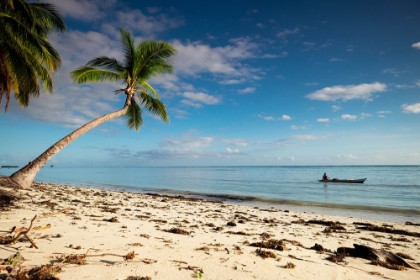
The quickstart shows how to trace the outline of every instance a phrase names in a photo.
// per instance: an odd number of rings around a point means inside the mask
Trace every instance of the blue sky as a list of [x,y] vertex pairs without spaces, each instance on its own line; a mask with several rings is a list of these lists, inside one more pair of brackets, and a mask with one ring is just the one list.
[[51,40],[62,57],[63,64],[58,73],[54,75],[55,93],[31,100],[29,108],[22,109],[12,100],[9,111],[0,115],[1,138],[0,163],[24,165],[71,131],[94,118],[123,107],[123,96],[113,95],[121,84],[90,84],[78,86],[70,81],[68,73],[94,57],[104,55],[121,59],[118,28],[124,27],[134,35],[137,41],[148,39],[164,40],[172,43],[179,52],[173,61],[176,70],[174,74],[150,80],[166,105],[171,121],[168,125],[146,113],[143,126],[139,132],[129,130],[122,119],[107,123],[89,132],[65,148],[48,163],[58,166],[89,165],[133,166],[210,165],[347,165],[370,164],[420,164],[420,14],[420,1],[189,1],[47,0],[57,6],[63,15],[68,29],[65,34],[52,34]]

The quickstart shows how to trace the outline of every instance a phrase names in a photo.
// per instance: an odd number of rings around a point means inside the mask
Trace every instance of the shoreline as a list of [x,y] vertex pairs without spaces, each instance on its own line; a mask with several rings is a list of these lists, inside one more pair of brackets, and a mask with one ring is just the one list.
[[[23,199],[7,211],[0,211],[0,237],[8,234],[13,226],[28,228],[32,218],[35,224],[29,235],[39,249],[31,248],[31,243],[24,238],[13,244],[1,245],[0,258],[4,259],[19,251],[26,260],[20,266],[29,268],[47,264],[59,266],[62,271],[56,275],[60,279],[127,279],[131,276],[146,279],[186,279],[190,278],[215,279],[338,279],[377,279],[381,275],[391,279],[417,279],[420,275],[420,269],[406,268],[401,271],[370,264],[369,260],[348,256],[342,262],[329,260],[338,248],[359,244],[409,256],[414,260],[406,260],[415,266],[420,265],[420,225],[407,225],[403,223],[387,223],[386,228],[402,230],[398,234],[377,232],[362,229],[361,225],[370,223],[381,228],[384,222],[319,213],[301,212],[290,209],[279,209],[217,202],[182,196],[151,195],[120,190],[116,191],[89,187],[42,183],[33,184],[33,189],[19,191]],[[250,245],[271,239],[283,241],[282,249],[261,249]],[[84,265],[68,263],[69,255],[84,260]],[[326,249],[321,252],[316,250],[316,243]],[[412,233],[416,236],[403,235],[402,231]],[[0,275],[7,275],[7,271],[1,270]],[[341,226],[336,228],[332,224]]]
[[[274,208],[280,210],[285,210],[289,209],[298,212],[305,212],[336,216],[352,217],[361,219],[372,220],[376,220],[384,222],[388,222],[405,223],[405,222],[420,223],[420,209],[404,209],[378,206],[356,205],[341,204],[321,203],[306,201],[298,201],[283,199],[272,199],[264,197],[250,196],[234,194],[221,194],[221,195],[178,190],[153,188],[147,187],[140,187],[136,188],[132,187],[111,185],[97,185],[89,184],[80,186],[82,187],[115,191],[124,191],[142,194],[153,193],[175,196],[180,195],[188,197],[220,201],[227,203],[247,206],[252,207],[263,207]],[[48,182],[40,182],[38,183],[49,184]],[[60,184],[58,183],[50,183],[53,184]]]

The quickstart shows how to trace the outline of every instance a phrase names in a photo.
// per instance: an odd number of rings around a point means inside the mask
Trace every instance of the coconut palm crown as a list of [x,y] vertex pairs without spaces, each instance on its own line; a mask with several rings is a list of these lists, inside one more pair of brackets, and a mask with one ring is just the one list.
[[29,105],[30,97],[39,97],[41,89],[40,83],[46,93],[52,93],[53,89],[53,83],[51,75],[58,69],[61,63],[60,57],[58,53],[53,47],[48,40],[48,34],[55,30],[62,32],[66,29],[60,14],[52,4],[36,2],[37,3],[29,3],[25,0],[2,0],[0,3],[0,24],[1,28],[0,37],[0,105],[4,96],[6,100],[5,111],[7,111],[10,99],[11,93],[13,91],[18,102],[21,106],[26,107]]
[[[136,46],[132,35],[124,29],[120,29],[121,41],[124,53],[124,60],[121,62],[113,58],[103,56],[92,59],[86,65],[71,72],[72,79],[77,83],[81,84],[89,82],[101,82],[106,81],[115,82],[122,81],[125,87],[115,91],[116,94],[121,93],[126,94],[126,99],[124,107],[127,107],[126,115],[128,128],[134,128],[137,132],[142,124],[142,110],[140,104],[150,112],[158,116],[164,121],[168,122],[169,118],[166,111],[165,105],[159,100],[159,96],[152,86],[147,81],[152,77],[173,72],[173,65],[168,61],[176,52],[175,48],[169,43],[162,41],[145,41],[141,42]],[[137,95],[137,102],[135,98]]]

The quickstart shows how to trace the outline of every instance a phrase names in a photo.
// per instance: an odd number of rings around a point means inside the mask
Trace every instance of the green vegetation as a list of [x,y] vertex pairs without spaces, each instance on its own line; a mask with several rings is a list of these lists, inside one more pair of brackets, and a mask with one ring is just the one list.
[[0,25],[2,30],[0,33],[0,103],[5,98],[6,102],[5,107],[6,112],[8,108],[11,94],[13,90],[16,99],[21,106],[26,107],[29,105],[30,97],[40,97],[40,83],[47,94],[53,92],[53,83],[51,75],[58,69],[61,63],[60,57],[58,53],[52,46],[48,40],[48,34],[55,30],[62,32],[66,29],[59,13],[52,4],[36,2],[37,3],[29,3],[25,0],[2,0],[0,3]]

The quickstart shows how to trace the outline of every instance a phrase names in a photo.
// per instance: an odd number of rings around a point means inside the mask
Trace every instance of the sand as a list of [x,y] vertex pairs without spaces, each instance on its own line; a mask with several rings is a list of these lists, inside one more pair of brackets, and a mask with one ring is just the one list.
[[[411,268],[395,270],[372,264],[370,260],[348,256],[337,262],[336,252],[339,247],[352,247],[357,244],[396,253],[404,253],[404,259],[415,266],[420,264],[420,226],[401,223],[386,223],[386,228],[417,233],[417,236],[373,231],[361,229],[362,223],[383,226],[383,222],[354,218],[288,211],[285,205],[283,209],[244,206],[182,197],[131,193],[62,185],[35,183],[31,190],[19,191],[22,198],[13,208],[0,210],[0,240],[10,236],[16,236],[19,232],[10,233],[13,227],[27,229],[33,219],[33,226],[27,235],[39,249],[34,247],[23,234],[15,244],[0,244],[0,260],[19,252],[25,260],[14,268],[23,270],[50,264],[62,270],[55,275],[59,279],[280,279],[420,279],[420,270]],[[277,250],[254,247],[250,244],[272,239],[279,240]],[[335,230],[319,221],[341,222]],[[7,276],[6,265],[0,265],[0,279]],[[321,252],[310,248],[320,244],[325,251]],[[77,258],[83,265],[71,263],[72,258]]]

